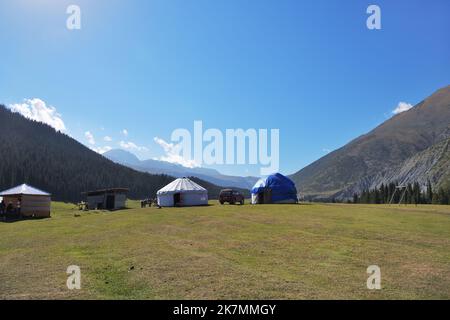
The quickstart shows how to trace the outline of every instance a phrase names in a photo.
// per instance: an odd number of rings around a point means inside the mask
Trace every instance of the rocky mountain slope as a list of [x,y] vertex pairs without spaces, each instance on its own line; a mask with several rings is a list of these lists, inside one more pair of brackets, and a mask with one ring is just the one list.
[[359,137],[343,147],[331,153],[292,175],[291,177],[305,196],[313,198],[349,198],[354,193],[361,193],[364,189],[377,187],[382,183],[393,182],[403,183],[418,181],[424,186],[429,178],[434,185],[439,185],[450,179],[449,168],[450,108],[450,85],[439,90],[408,111],[396,115],[368,133]]

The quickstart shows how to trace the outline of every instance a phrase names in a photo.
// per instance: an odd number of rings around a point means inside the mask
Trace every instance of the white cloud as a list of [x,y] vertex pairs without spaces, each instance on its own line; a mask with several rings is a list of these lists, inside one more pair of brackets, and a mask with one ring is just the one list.
[[194,160],[190,159],[186,159],[180,155],[181,148],[181,144],[177,144],[169,143],[162,139],[155,136],[154,141],[164,149],[165,155],[160,157],[158,160],[173,163],[179,164],[186,167],[191,168],[198,167],[198,165]]
[[109,136],[106,136],[102,139],[107,142],[111,142],[112,140],[113,139]]
[[410,104],[405,102],[399,102],[399,103],[396,108],[391,112],[394,114],[398,114],[407,111],[412,108],[413,108],[413,105]]
[[128,136],[128,132],[127,129],[123,129],[122,132],[122,133],[124,136]]
[[327,148],[323,148],[322,151],[326,153],[330,153],[331,151],[331,150]]
[[92,150],[100,154],[103,154],[113,149],[111,148],[113,147],[108,146],[105,146],[101,147],[91,147],[91,151]]
[[89,144],[94,145],[95,145],[95,139],[93,135],[90,131],[86,131],[84,135],[87,140]]
[[58,131],[67,131],[61,115],[57,112],[55,107],[49,106],[42,100],[38,98],[32,99],[24,99],[24,103],[20,104],[13,104],[9,105],[9,109],[13,112],[19,113],[25,117],[29,119],[41,122],[49,125]]
[[149,151],[149,149],[148,148],[143,146],[139,146],[134,143],[130,141],[120,141],[119,144],[119,146],[123,148],[128,150],[145,151]]

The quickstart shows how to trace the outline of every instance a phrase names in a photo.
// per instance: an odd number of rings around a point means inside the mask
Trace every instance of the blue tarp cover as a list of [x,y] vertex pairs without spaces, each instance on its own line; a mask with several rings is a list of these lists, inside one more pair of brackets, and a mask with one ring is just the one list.
[[285,176],[279,173],[276,173],[258,181],[254,186],[251,191],[252,194],[257,194],[264,191],[265,188],[270,188],[272,192],[272,202],[276,202],[288,200],[292,200],[297,201],[297,190],[294,182]]

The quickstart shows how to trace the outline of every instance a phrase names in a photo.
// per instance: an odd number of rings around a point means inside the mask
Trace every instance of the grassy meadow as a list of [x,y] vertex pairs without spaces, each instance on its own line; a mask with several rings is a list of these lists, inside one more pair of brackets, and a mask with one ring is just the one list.
[[[84,212],[78,211],[73,204],[52,203],[52,218],[0,224],[0,298],[5,299],[450,299],[450,206],[399,206],[327,204],[221,206],[214,201],[208,207],[176,208],[138,208],[138,202],[128,202],[130,209],[113,212],[98,211]],[[68,265],[81,266],[82,290],[68,290],[66,286]],[[381,269],[381,290],[368,290],[366,286],[367,275],[366,270],[369,265],[378,265]]]

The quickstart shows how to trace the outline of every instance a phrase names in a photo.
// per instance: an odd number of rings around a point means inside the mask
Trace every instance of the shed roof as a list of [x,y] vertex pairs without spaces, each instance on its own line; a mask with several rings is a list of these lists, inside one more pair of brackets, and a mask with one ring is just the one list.
[[110,193],[125,193],[129,191],[129,189],[127,188],[106,188],[108,189],[104,189],[94,190],[81,193],[84,195],[90,196],[103,194]]
[[50,196],[51,194],[38,189],[33,187],[26,184],[23,184],[4,191],[0,193],[0,196],[24,195],[33,195],[46,196]]

